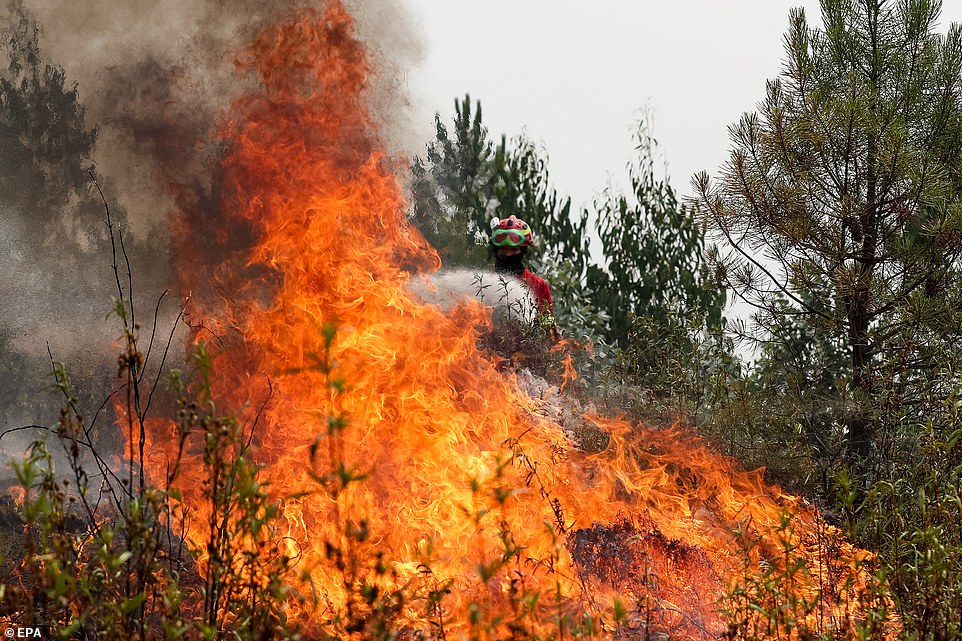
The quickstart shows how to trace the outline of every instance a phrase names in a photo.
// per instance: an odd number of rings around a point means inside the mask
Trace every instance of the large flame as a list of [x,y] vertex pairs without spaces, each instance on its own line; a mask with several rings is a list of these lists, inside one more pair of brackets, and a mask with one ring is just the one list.
[[[245,420],[256,423],[252,450],[262,469],[261,478],[284,505],[275,527],[283,550],[296,559],[300,595],[316,594],[303,605],[303,620],[321,624],[349,599],[344,566],[332,559],[332,551],[363,541],[362,555],[377,550],[395,585],[447,585],[435,612],[446,631],[465,631],[482,619],[509,622],[523,595],[531,596],[524,619],[543,631],[565,618],[594,613],[595,627],[615,624],[609,613],[616,595],[646,624],[697,638],[721,633],[717,601],[745,557],[746,541],[762,540],[753,558],[779,555],[778,536],[786,510],[796,515],[791,536],[817,571],[799,590],[813,592],[827,565],[817,540],[824,533],[811,511],[763,482],[761,473],[742,473],[690,437],[593,416],[586,419],[612,436],[604,452],[589,454],[573,446],[541,401],[526,394],[477,347],[479,330],[490,322],[489,310],[466,301],[450,314],[416,302],[405,287],[412,272],[437,269],[438,255],[405,221],[401,165],[385,155],[363,100],[372,68],[345,9],[333,0],[321,12],[307,11],[290,22],[265,29],[240,57],[240,65],[259,74],[264,91],[233,104],[222,131],[226,157],[214,180],[217,202],[185,202],[177,237],[182,285],[194,293],[191,314],[198,340],[210,340],[215,353],[213,398],[233,407],[247,407]],[[208,534],[201,483],[180,482],[183,499],[191,514],[188,536],[201,550]],[[179,438],[169,426],[154,426],[151,449],[176,454]],[[166,457],[157,455],[153,479],[163,481]],[[845,547],[845,566],[863,557]],[[364,480],[345,483],[350,470],[364,473]],[[200,454],[184,467],[201,466]]]

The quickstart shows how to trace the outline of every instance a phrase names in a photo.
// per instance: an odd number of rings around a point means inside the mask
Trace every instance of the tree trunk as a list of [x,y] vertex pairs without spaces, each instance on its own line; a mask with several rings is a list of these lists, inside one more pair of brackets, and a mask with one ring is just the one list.
[[854,394],[854,410],[849,414],[847,423],[849,454],[856,459],[863,461],[868,457],[874,434],[873,422],[870,415],[872,380],[871,356],[868,347],[868,325],[867,292],[858,291],[855,296],[849,317],[850,330],[852,381],[852,390]]
[[865,207],[859,217],[860,239],[851,302],[848,309],[849,340],[851,349],[851,363],[852,389],[854,397],[854,411],[850,413],[847,421],[849,454],[857,462],[864,462],[869,455],[874,435],[874,427],[871,411],[873,397],[872,370],[869,329],[873,317],[871,295],[873,276],[878,261],[877,252],[879,213],[877,199],[877,177],[875,169],[876,149],[874,141],[869,141]]

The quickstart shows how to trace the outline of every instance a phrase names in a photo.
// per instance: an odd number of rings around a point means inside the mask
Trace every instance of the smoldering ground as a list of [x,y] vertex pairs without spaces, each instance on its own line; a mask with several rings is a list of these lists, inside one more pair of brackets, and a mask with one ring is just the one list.
[[[204,215],[202,204],[216,198],[217,131],[228,105],[257,85],[255,76],[237,72],[237,53],[267,24],[301,9],[323,4],[301,0],[155,0],[66,2],[49,0],[7,0],[0,9],[0,295],[0,430],[35,424],[55,425],[64,396],[52,388],[51,360],[64,362],[86,418],[94,417],[118,382],[116,361],[124,325],[115,313],[115,298],[126,296],[133,304],[144,347],[154,337],[152,364],[158,366],[170,340],[176,344],[166,354],[166,367],[182,365],[184,331],[175,323],[187,293],[172,285],[172,267],[178,261],[170,242],[170,220],[177,215]],[[365,93],[388,154],[406,159],[419,145],[411,122],[417,117],[404,89],[405,72],[421,56],[419,41],[401,4],[392,0],[346,2],[377,71]],[[32,434],[18,432],[0,441],[1,451],[20,452]],[[98,419],[107,426],[112,420],[102,411]],[[105,221],[110,213],[113,235]]]

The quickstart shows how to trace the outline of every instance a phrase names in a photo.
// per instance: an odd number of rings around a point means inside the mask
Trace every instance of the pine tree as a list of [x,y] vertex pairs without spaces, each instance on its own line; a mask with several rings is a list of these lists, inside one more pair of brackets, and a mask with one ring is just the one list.
[[463,266],[482,267],[487,263],[487,250],[483,242],[488,230],[488,222],[496,207],[494,192],[498,178],[495,159],[497,151],[488,137],[488,130],[482,123],[481,102],[476,102],[473,112],[470,96],[466,95],[463,101],[455,99],[455,115],[451,134],[439,114],[435,115],[436,138],[427,145],[426,158],[415,157],[412,168],[412,200],[411,221],[438,251],[445,267]]
[[415,157],[412,168],[412,221],[439,252],[445,266],[489,267],[489,258],[486,244],[491,218],[515,215],[530,224],[538,240],[536,264],[541,256],[549,263],[567,262],[573,265],[570,271],[580,279],[584,272],[588,255],[584,240],[587,223],[584,213],[578,219],[572,216],[570,198],[563,197],[550,185],[547,154],[523,135],[510,139],[503,135],[497,145],[490,140],[488,131],[482,120],[481,103],[476,101],[472,110],[470,95],[466,95],[463,100],[456,100],[452,132],[439,116],[435,115],[436,138],[427,145],[425,158]]
[[[89,353],[110,345],[116,331],[110,323],[99,324],[111,309],[111,295],[117,292],[110,270],[111,246],[100,193],[92,189],[93,151],[98,129],[88,124],[77,84],[69,82],[63,68],[45,59],[40,46],[41,27],[21,0],[8,0],[0,31],[0,272],[10,276],[0,279],[0,299],[7,302],[0,310],[0,371],[17,373],[0,380],[0,428],[18,423],[48,398],[50,363],[46,348],[51,342],[55,359],[66,361],[89,402],[101,403],[112,378],[109,368],[97,369],[94,358],[113,360],[105,354],[91,357]],[[135,278],[143,274],[142,264],[158,271],[165,261],[157,248],[126,236],[126,214],[105,184],[104,189],[118,233],[123,233]],[[138,301],[156,305],[155,293],[135,292]]]
[[[754,305],[757,339],[768,340],[786,318],[796,318],[844,348],[848,361],[848,388],[855,401],[844,420],[850,453],[863,462],[871,450],[877,427],[870,411],[879,399],[880,363],[903,356],[907,340],[919,325],[958,334],[958,316],[950,301],[957,286],[962,238],[962,30],[954,24],[946,36],[932,33],[942,6],[934,0],[822,0],[823,29],[811,29],[801,8],[792,11],[785,40],[786,56],[781,76],[768,82],[765,101],[730,129],[734,148],[716,183],[703,174],[696,177],[697,203],[711,228],[727,241],[727,249],[713,253],[712,264],[740,299]],[[917,367],[920,361],[904,357],[902,365]]]

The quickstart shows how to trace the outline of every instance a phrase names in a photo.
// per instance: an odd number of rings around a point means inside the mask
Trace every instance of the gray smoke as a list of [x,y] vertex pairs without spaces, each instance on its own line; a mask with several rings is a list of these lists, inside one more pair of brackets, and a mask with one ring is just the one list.
[[[132,293],[128,283],[124,258],[117,247],[122,288],[133,296],[145,345],[154,326],[155,307],[159,310],[154,360],[155,365],[181,306],[175,294],[162,299],[170,276],[169,217],[179,204],[170,184],[191,185],[197,193],[207,192],[218,151],[210,142],[228,105],[254,88],[255,77],[237,73],[236,55],[266,25],[306,7],[322,8],[322,3],[303,0],[88,0],[76,3],[48,0],[0,0],[0,29],[10,24],[19,6],[39,25],[39,54],[45,62],[63,69],[65,90],[76,84],[86,130],[97,129],[96,144],[85,154],[83,138],[57,152],[62,158],[43,150],[44,165],[37,171],[22,170],[26,131],[7,131],[8,122],[0,122],[0,321],[0,431],[22,425],[55,423],[62,398],[52,392],[48,351],[70,371],[82,405],[94,408],[116,387],[117,340],[123,327],[111,312],[117,291],[103,204],[86,171],[95,171],[131,263]],[[414,113],[404,87],[405,71],[421,57],[421,46],[402,4],[394,0],[350,0],[345,4],[357,21],[358,36],[368,44],[377,72],[366,95],[389,154],[407,158],[423,142],[415,140]],[[0,451],[15,452],[23,444],[6,437],[0,444]],[[6,50],[0,48],[0,79],[7,70]],[[170,353],[179,357],[184,350],[176,346]]]
[[[236,54],[266,25],[306,7],[321,7],[321,2],[304,0],[137,0],[118,3],[113,0],[86,0],[80,4],[34,0],[27,4],[43,26],[42,48],[80,85],[89,117],[101,128],[94,158],[101,173],[110,176],[129,215],[131,230],[142,237],[163,232],[167,214],[174,205],[167,183],[171,178],[185,184],[209,179],[210,150],[205,146],[227,105],[253,88],[254,77],[237,73]],[[358,36],[368,44],[377,73],[370,79],[369,106],[381,126],[387,153],[408,156],[421,142],[413,140],[412,108],[404,86],[405,71],[422,57],[418,36],[402,4],[394,0],[355,0],[344,3],[357,21]]]

